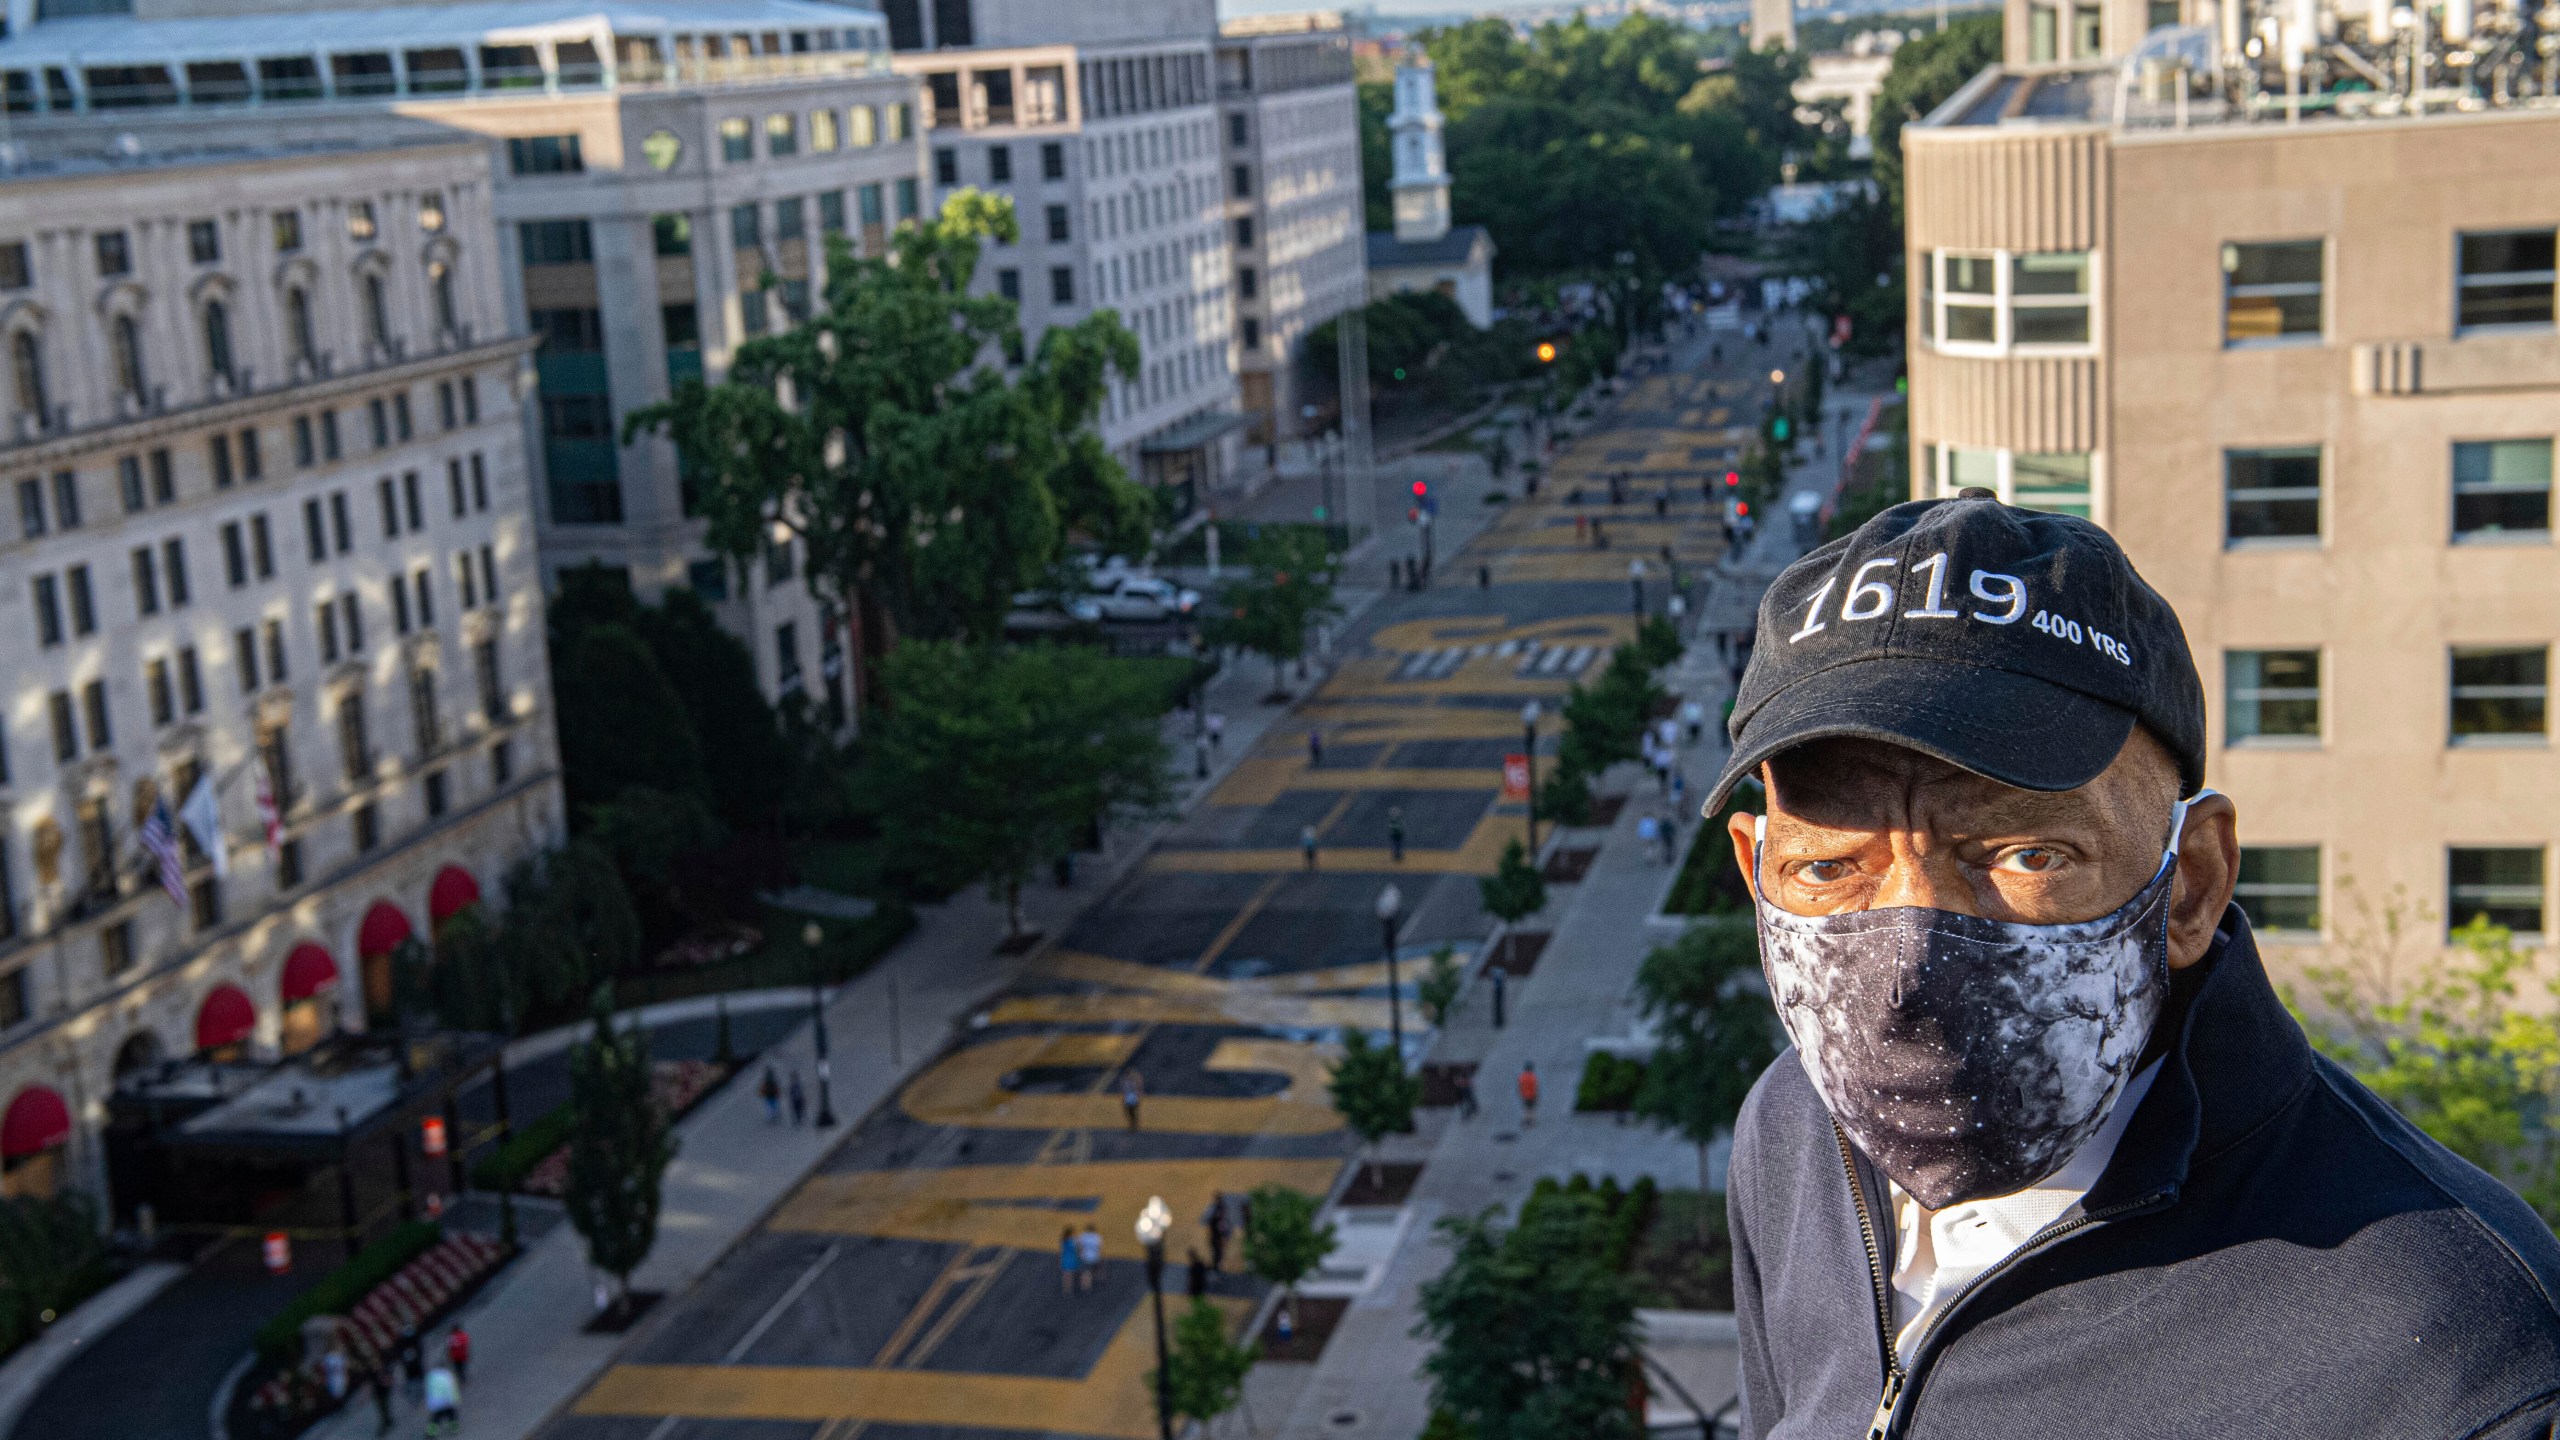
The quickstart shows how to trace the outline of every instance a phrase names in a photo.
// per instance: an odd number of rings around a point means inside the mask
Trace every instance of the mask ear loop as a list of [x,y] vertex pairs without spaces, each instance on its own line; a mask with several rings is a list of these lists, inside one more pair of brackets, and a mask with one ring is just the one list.
[[[2194,795],[2174,802],[2160,873],[2167,874],[2173,871],[2182,842],[2186,819],[2193,805],[2219,792],[2204,786]],[[2168,932],[2174,907],[2175,883],[2173,878],[2161,911],[2158,979],[2165,989],[2170,980]]]

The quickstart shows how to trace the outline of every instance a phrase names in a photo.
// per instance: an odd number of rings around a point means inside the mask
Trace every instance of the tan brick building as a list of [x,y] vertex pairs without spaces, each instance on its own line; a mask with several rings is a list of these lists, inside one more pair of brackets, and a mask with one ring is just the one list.
[[[2243,899],[2264,929],[2312,940],[2396,889],[2438,917],[2486,914],[2538,939],[2550,929],[2551,858],[2560,845],[2560,762],[2550,750],[2550,646],[2560,630],[2560,568],[2551,523],[2552,445],[2560,426],[2560,331],[2554,331],[2554,228],[2560,228],[2560,113],[2475,87],[2462,103],[2441,75],[2419,94],[2318,86],[2320,55],[2353,49],[2366,21],[2326,16],[2339,39],[2286,70],[2282,35],[2247,29],[2260,81],[2212,86],[2175,63],[2219,54],[2224,16],[2119,45],[2110,26],[2175,21],[2177,7],[2010,7],[2010,56],[1906,132],[1914,494],[1988,484],[2016,502],[2086,514],[2114,533],[2181,614],[2205,678],[2211,715],[2209,779],[2242,807]],[[2141,47],[2121,64],[2068,63]]]

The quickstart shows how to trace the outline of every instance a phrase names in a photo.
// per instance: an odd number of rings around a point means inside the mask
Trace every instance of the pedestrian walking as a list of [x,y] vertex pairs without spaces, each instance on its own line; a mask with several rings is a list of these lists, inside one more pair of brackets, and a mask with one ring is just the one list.
[[1304,858],[1305,870],[1312,872],[1318,868],[1317,852],[1318,846],[1317,832],[1312,824],[1302,826],[1300,842]]
[[1074,1226],[1063,1227],[1059,1250],[1059,1258],[1062,1294],[1073,1295],[1078,1287],[1078,1274],[1081,1262],[1081,1251]]
[[1238,1233],[1248,1241],[1253,1230],[1253,1201],[1250,1192],[1237,1196],[1237,1211]]
[[1667,489],[1656,497],[1655,507],[1657,518],[1666,518],[1670,501],[1670,496]]
[[321,1373],[325,1391],[333,1403],[346,1399],[348,1388],[347,1358],[342,1348],[334,1346],[322,1356]]
[[1679,727],[1676,718],[1666,716],[1657,723],[1656,730],[1658,749],[1667,754],[1675,750],[1679,742]]
[[1586,543],[1588,538],[1590,523],[1589,516],[1577,513],[1575,520],[1576,540],[1578,544]]
[[467,1383],[472,1344],[470,1334],[458,1320],[447,1335],[446,1352],[458,1382]]
[[1207,1296],[1209,1280],[1209,1266],[1195,1248],[1188,1252],[1188,1296],[1196,1302]]
[[1401,864],[1404,858],[1405,831],[1401,806],[1391,806],[1387,818],[1387,828],[1392,862]]
[[[1457,1071],[1457,1108],[1460,1121],[1472,1121],[1477,1115],[1479,1106],[1475,1088],[1475,1074],[1473,1065]],[[1496,971],[1497,978],[1500,972]]]
[[1134,1066],[1123,1070],[1121,1078],[1121,1099],[1128,1130],[1133,1131],[1140,1129],[1140,1109],[1144,1094],[1143,1076]]
[[458,1409],[459,1389],[457,1377],[447,1365],[438,1362],[424,1377],[423,1388],[427,1421],[426,1434],[431,1437],[458,1433],[459,1423]]
[[1674,808],[1662,817],[1660,829],[1664,855],[1664,863],[1669,864],[1676,862],[1678,852],[1678,837],[1680,828],[1679,813],[1676,802]]
[[1324,743],[1321,729],[1311,728],[1307,737],[1307,743],[1310,769],[1322,767]]
[[[1695,744],[1701,737],[1704,715],[1704,705],[1696,699],[1689,699],[1682,704],[1680,714],[1689,743]],[[1721,633],[1718,638],[1721,643]]]
[[1595,518],[1591,524],[1591,537],[1594,548],[1604,550],[1608,549],[1608,542],[1601,521]]
[[1089,1292],[1094,1288],[1095,1278],[1103,1259],[1103,1241],[1099,1230],[1089,1222],[1076,1237],[1079,1260],[1079,1288]]
[[1225,728],[1225,718],[1221,712],[1212,712],[1206,717],[1205,728],[1212,749],[1222,748],[1223,733]]
[[781,1089],[776,1071],[772,1065],[767,1064],[757,1090],[767,1112],[769,1124],[778,1124],[781,1117],[780,1103]]
[[377,1436],[387,1434],[393,1426],[392,1401],[392,1383],[387,1366],[377,1361],[367,1372],[367,1383],[376,1407],[378,1418]]
[[1533,1126],[1539,1096],[1540,1086],[1533,1062],[1524,1061],[1517,1083],[1517,1091],[1522,1109],[1522,1124],[1524,1129]]
[[1650,861],[1657,847],[1659,831],[1659,823],[1653,815],[1647,814],[1640,817],[1638,824],[1638,836],[1644,847]]
[[805,1123],[807,1099],[801,1076],[795,1068],[790,1075],[788,1086],[788,1100],[792,1125],[796,1129]]
[[402,1371],[404,1388],[412,1399],[417,1398],[423,1386],[424,1370],[423,1353],[414,1326],[404,1325],[399,1333],[397,1355]]
[[1213,1270],[1223,1271],[1224,1255],[1230,1232],[1226,1194],[1222,1191],[1214,1195],[1202,1218],[1210,1249],[1210,1265]]
[[1489,564],[1479,564],[1479,590],[1489,590],[1491,581]]
[[1675,817],[1684,813],[1686,787],[1685,774],[1675,767],[1671,772],[1669,788],[1669,792],[1672,803],[1672,813]]

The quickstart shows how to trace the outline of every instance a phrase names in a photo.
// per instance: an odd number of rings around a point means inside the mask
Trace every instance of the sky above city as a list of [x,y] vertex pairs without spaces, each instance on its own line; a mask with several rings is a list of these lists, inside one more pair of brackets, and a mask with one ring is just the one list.
[[[1393,0],[1376,6],[1379,11],[1396,15],[1469,15],[1484,12],[1524,8],[1533,4],[1551,3],[1551,0]],[[1299,12],[1326,7],[1306,0],[1218,0],[1218,12],[1222,18],[1273,13]]]

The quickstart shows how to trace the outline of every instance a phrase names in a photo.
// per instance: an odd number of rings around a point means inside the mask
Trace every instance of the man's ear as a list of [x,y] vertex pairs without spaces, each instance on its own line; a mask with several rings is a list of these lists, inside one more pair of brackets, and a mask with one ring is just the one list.
[[1754,852],[1756,839],[1755,818],[1751,813],[1737,811],[1727,818],[1728,835],[1733,847],[1737,869],[1744,875],[1751,893],[1757,898],[1757,878]]
[[2239,853],[2236,828],[2236,808],[2228,796],[2216,793],[2199,798],[2189,807],[2179,841],[2168,934],[2170,967],[2181,970],[2202,960],[2235,891]]

